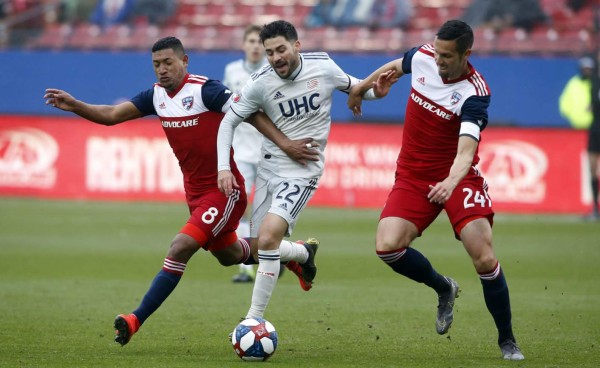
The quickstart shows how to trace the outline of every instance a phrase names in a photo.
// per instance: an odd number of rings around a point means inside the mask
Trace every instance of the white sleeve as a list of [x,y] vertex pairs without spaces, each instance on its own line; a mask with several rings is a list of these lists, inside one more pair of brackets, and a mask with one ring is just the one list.
[[351,87],[359,83],[361,81],[354,77],[347,74],[331,59],[329,59],[331,71],[331,75],[333,76],[334,80],[335,88],[339,90],[347,92],[350,91]]
[[230,164],[230,155],[235,128],[242,122],[242,119],[231,110],[229,110],[221,121],[218,132],[217,141],[218,169],[218,171],[227,170],[231,171]]

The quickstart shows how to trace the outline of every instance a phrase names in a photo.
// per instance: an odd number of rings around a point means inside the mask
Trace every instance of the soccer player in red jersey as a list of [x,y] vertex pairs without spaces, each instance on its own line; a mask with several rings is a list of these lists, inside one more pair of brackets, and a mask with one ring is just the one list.
[[357,116],[361,114],[362,95],[372,87],[376,97],[384,97],[396,81],[404,75],[411,74],[411,89],[406,110],[402,147],[398,158],[394,184],[381,214],[376,236],[376,251],[381,260],[398,273],[432,288],[437,292],[439,302],[437,312],[436,329],[439,334],[446,334],[453,320],[453,307],[460,287],[455,281],[436,272],[426,257],[409,245],[445,210],[454,230],[455,237],[461,240],[479,275],[487,308],[492,315],[499,333],[498,342],[503,358],[509,360],[523,360],[524,356],[516,343],[512,329],[509,293],[506,279],[492,248],[492,231],[493,215],[492,202],[487,192],[487,184],[476,167],[479,160],[477,153],[481,132],[487,124],[490,91],[486,82],[469,61],[474,38],[471,26],[459,20],[450,20],[440,28],[433,43],[414,48],[405,53],[403,57],[385,64],[354,88],[349,95],[348,106]]
[[[166,37],[156,42],[152,48],[152,61],[158,82],[152,88],[140,93],[130,100],[116,105],[93,105],[77,100],[64,90],[48,88],[45,94],[46,104],[74,113],[95,123],[109,126],[149,115],[158,115],[169,143],[180,165],[183,174],[186,199],[190,213],[189,219],[172,241],[161,270],[156,276],[138,308],[130,314],[121,314],[116,317],[114,324],[116,331],[115,341],[123,345],[127,344],[133,335],[145,321],[164,301],[176,287],[191,257],[201,248],[212,253],[222,265],[227,266],[242,263],[256,264],[256,249],[251,249],[249,239],[238,239],[235,231],[246,208],[247,200],[245,191],[236,189],[233,196],[225,196],[219,191],[217,183],[217,134],[222,118],[229,107],[232,93],[219,81],[187,73],[188,57],[180,40],[174,37]],[[252,120],[255,127],[284,150],[291,157],[301,162],[315,160],[313,151],[305,147],[310,140],[291,141],[283,135],[264,114],[256,114]],[[233,160],[233,151],[231,151],[230,163],[236,180],[243,185],[244,180]],[[289,246],[304,247],[300,244],[294,243]]]

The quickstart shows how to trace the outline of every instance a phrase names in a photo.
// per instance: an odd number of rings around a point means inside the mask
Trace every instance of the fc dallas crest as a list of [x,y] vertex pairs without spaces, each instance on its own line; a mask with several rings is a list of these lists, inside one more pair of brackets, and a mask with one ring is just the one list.
[[182,104],[185,109],[189,111],[192,107],[194,102],[194,100],[193,96],[189,96],[182,99]]

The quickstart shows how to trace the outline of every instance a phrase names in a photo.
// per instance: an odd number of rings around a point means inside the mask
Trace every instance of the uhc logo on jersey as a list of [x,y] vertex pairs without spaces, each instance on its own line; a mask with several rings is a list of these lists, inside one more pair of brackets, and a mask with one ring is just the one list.
[[452,96],[451,97],[451,104],[454,105],[460,101],[462,97],[462,95],[461,94],[457,92],[453,92]]
[[182,104],[185,109],[189,111],[192,107],[194,102],[194,100],[193,96],[189,96],[182,99]]
[[317,110],[320,108],[320,104],[317,102],[317,98],[321,95],[319,93],[315,93],[309,96],[303,96],[300,98],[295,98],[278,104],[281,112],[284,117],[289,118],[293,116],[299,116],[297,115],[307,114],[311,111]]

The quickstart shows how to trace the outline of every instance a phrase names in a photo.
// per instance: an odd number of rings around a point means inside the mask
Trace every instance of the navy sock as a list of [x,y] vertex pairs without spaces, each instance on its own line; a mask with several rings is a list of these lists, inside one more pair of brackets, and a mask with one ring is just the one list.
[[440,293],[450,290],[450,285],[444,277],[435,271],[426,257],[415,249],[411,248],[401,248],[396,250],[387,252],[377,252],[378,256],[389,266],[396,272],[405,276],[417,282],[425,284]]
[[141,303],[133,313],[138,318],[140,325],[153,313],[154,313],[167,298],[175,288],[181,278],[186,265],[166,257],[163,268],[154,278],[149,289],[143,298]]
[[493,318],[499,333],[498,344],[509,338],[514,340],[511,319],[511,310],[508,286],[503,272],[498,263],[491,272],[479,275],[481,280],[485,302],[487,307]]

